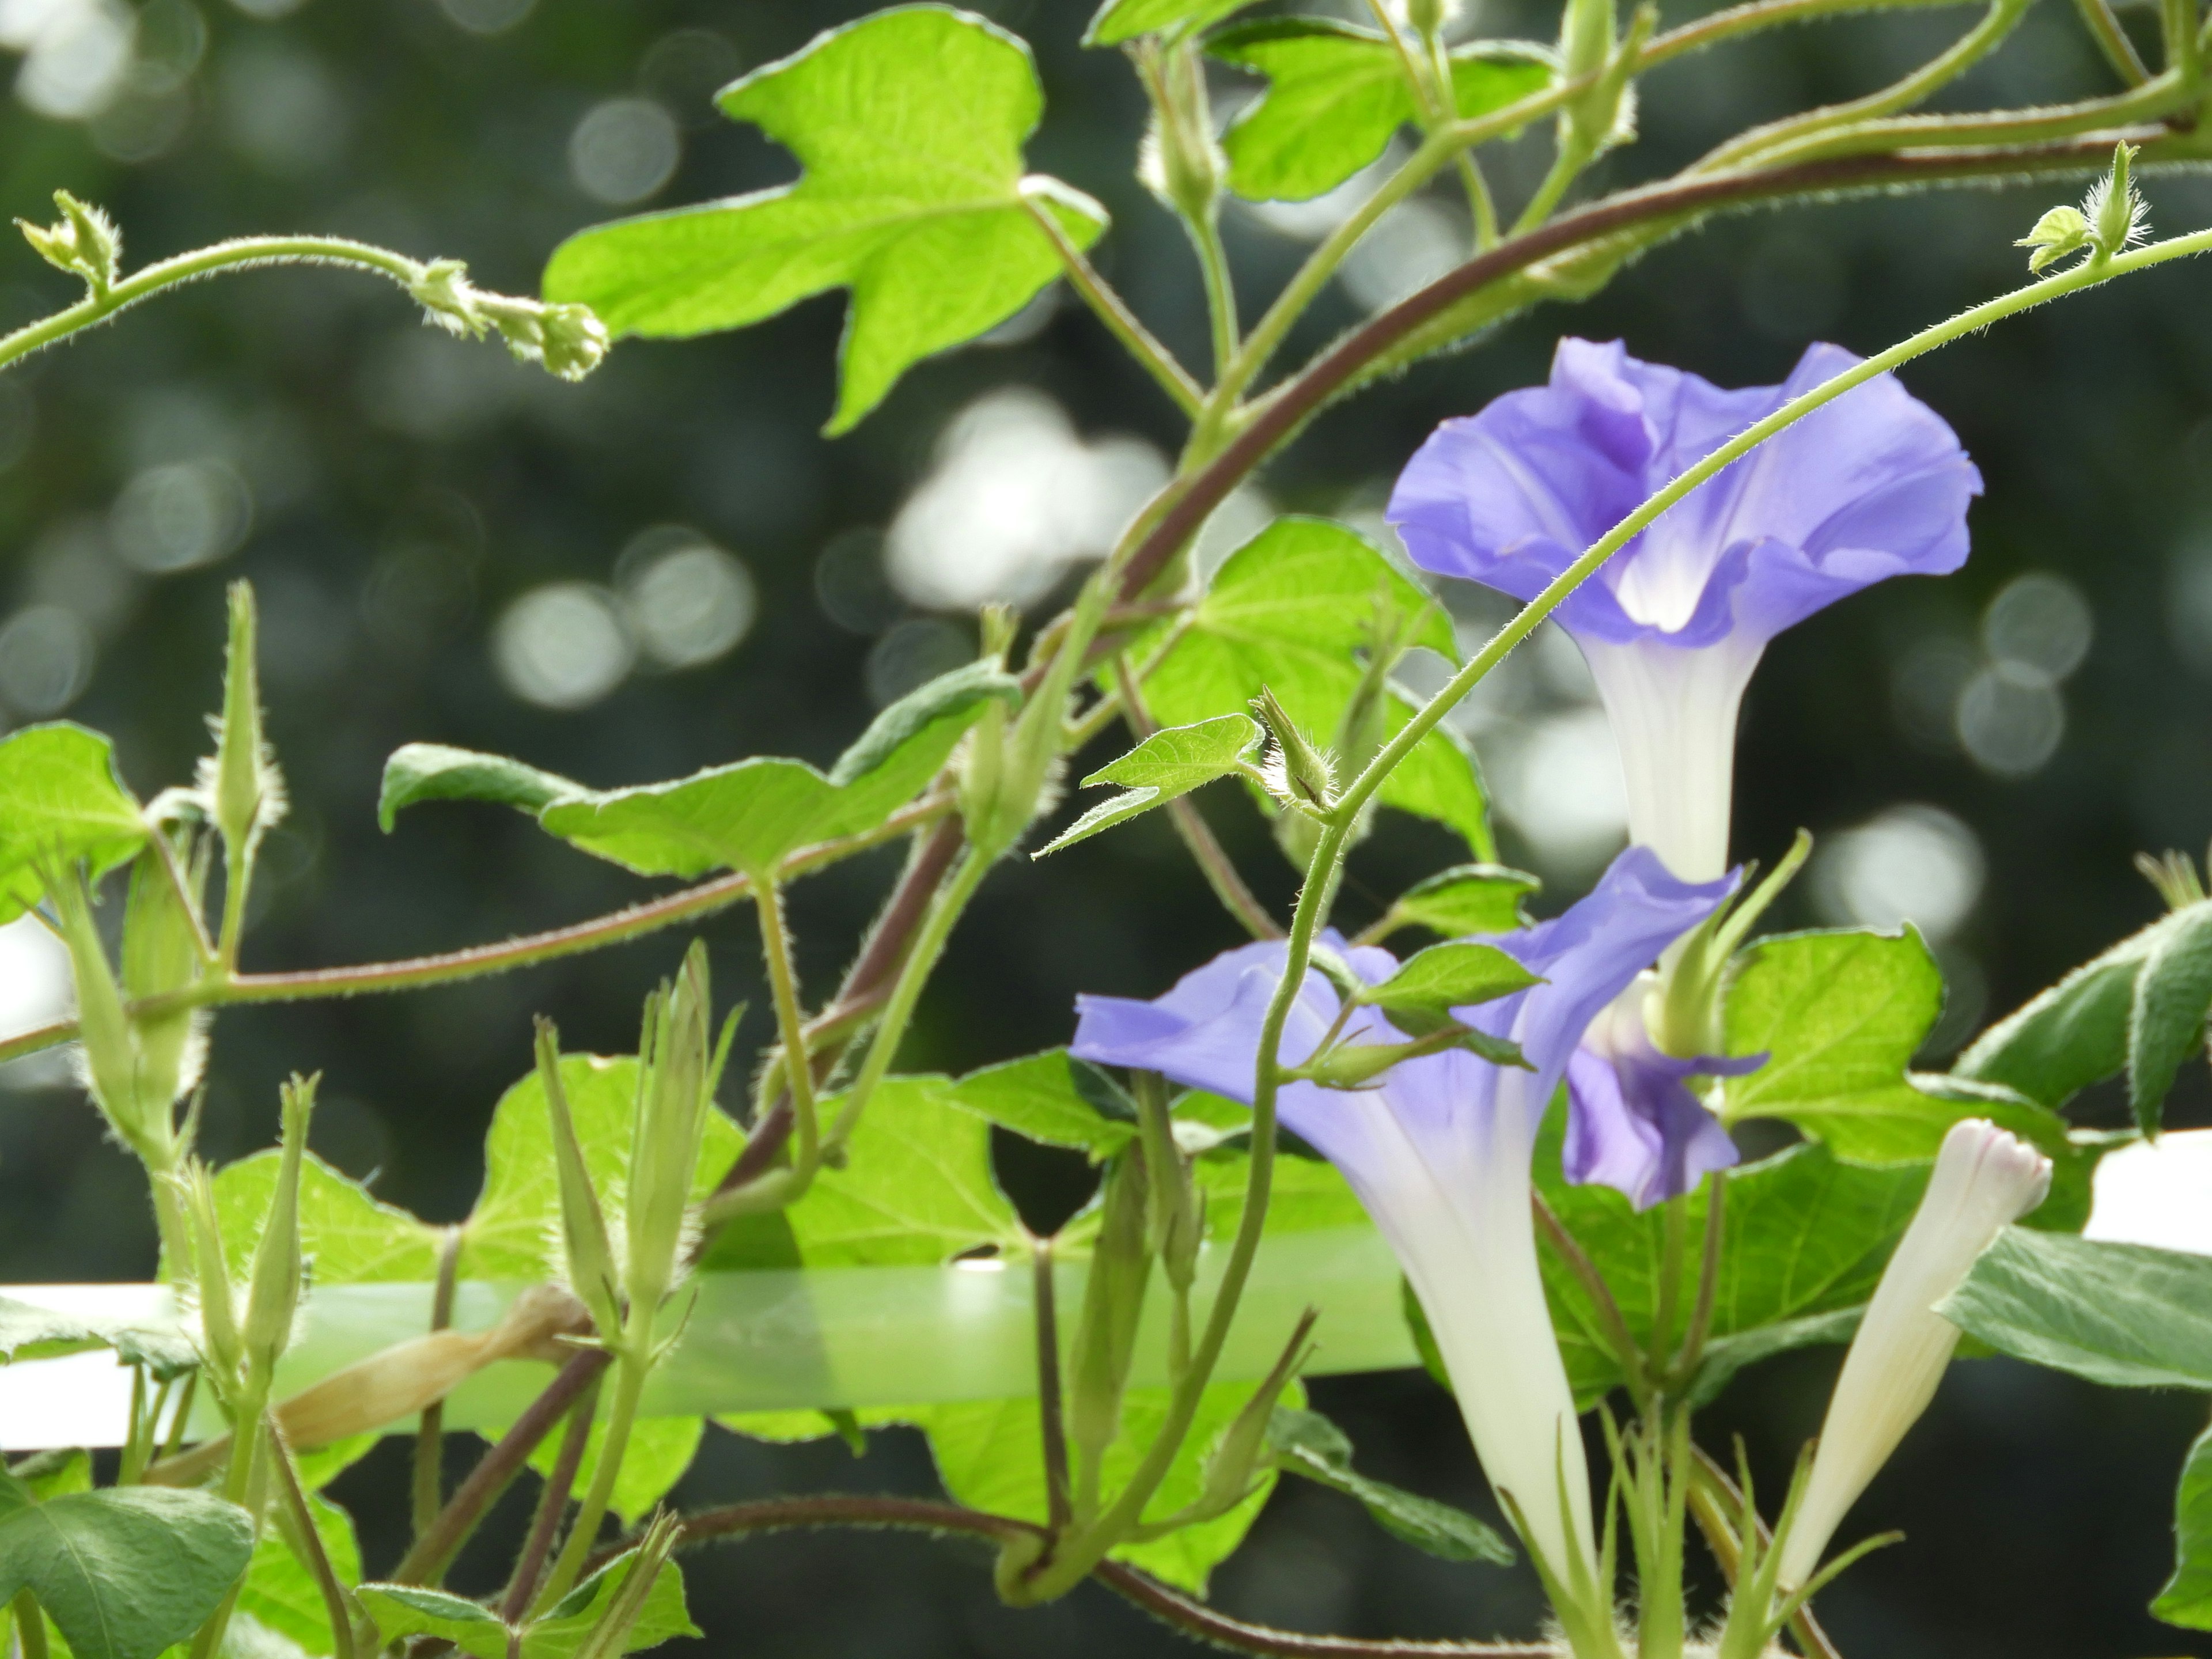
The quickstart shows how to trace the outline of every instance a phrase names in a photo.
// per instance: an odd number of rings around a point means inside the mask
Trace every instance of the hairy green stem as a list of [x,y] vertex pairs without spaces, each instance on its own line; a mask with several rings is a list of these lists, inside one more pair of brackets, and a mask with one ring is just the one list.
[[755,906],[783,1054],[782,1074],[790,1097],[796,1140],[793,1169],[803,1185],[811,1178],[820,1152],[815,1091],[805,1026],[789,936],[785,924],[781,889],[770,883],[759,892]]
[[1024,206],[1056,251],[1070,284],[1114,336],[1186,416],[1196,418],[1206,401],[1206,392],[1149,331],[1096,269],[1042,201],[1024,196]]
[[2107,0],[2074,0],[2077,9],[2093,40],[2124,85],[2139,86],[2149,78],[2149,72]]
[[558,1556],[537,1595],[532,1610],[540,1613],[555,1604],[574,1585],[596,1540],[626,1454],[644,1384],[651,1369],[652,1310],[632,1310],[623,1352],[617,1357],[612,1399],[592,1480]]
[[387,250],[344,239],[313,236],[239,238],[155,263],[65,309],[0,337],[0,370],[31,354],[107,320],[174,286],[225,272],[276,264],[310,264],[349,268],[386,277],[410,290],[426,272],[424,264]]
[[1864,97],[1756,128],[1720,146],[1689,170],[1691,175],[1728,169],[1754,160],[1768,165],[1782,165],[1817,154],[1820,137],[1892,116],[1921,104],[1994,51],[2021,21],[2032,0],[1992,0],[1983,19],[1944,52],[1885,88]]
[[1921,10],[1977,3],[1980,0],[1753,0],[1695,20],[1653,38],[1640,54],[1639,73],[1675,58],[1776,27],[1792,26],[1853,14],[1880,10]]
[[[391,962],[204,980],[190,987],[128,1005],[131,1013],[155,1016],[187,1007],[258,1004],[416,990],[534,965],[619,944],[719,911],[752,895],[750,878],[732,873],[580,923],[495,944]],[[942,819],[952,806],[950,796],[933,793],[865,831],[794,850],[777,867],[781,883],[888,842]],[[63,1019],[0,1041],[0,1063],[67,1042],[77,1035],[76,1021]]]

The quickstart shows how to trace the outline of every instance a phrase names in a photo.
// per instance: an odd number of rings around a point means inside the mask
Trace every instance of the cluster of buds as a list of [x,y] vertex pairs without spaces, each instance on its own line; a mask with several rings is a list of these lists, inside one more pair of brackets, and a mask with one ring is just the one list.
[[119,273],[122,234],[105,213],[64,191],[56,191],[54,199],[60,216],[55,225],[40,228],[19,218],[15,222],[32,247],[48,263],[85,281],[91,299],[102,300],[112,291]]
[[469,282],[464,262],[442,258],[423,265],[408,288],[412,297],[423,307],[427,321],[457,336],[478,340],[495,331],[518,360],[538,364],[559,379],[572,382],[582,380],[599,366],[611,344],[606,328],[589,307],[504,295],[480,289]]
[[600,1341],[652,1364],[652,1322],[686,1274],[696,1224],[690,1199],[703,1139],[735,1024],[734,1014],[714,1041],[705,946],[696,941],[673,982],[660,987],[647,1001],[620,1229],[612,1225],[574,1122],[562,1080],[557,1034],[549,1023],[539,1023],[537,1050],[540,1077],[550,1115],[561,1206],[561,1228],[569,1284],[593,1319]]

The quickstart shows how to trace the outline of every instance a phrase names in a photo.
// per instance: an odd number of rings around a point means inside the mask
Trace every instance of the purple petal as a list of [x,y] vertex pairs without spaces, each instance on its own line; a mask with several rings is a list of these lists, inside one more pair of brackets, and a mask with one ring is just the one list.
[[[1892,574],[1948,573],[1966,556],[1966,508],[1981,481],[1947,423],[1885,374],[1819,409],[1693,491],[1572,593],[1556,613],[1571,634],[1617,642],[1646,639],[1700,647],[1736,634],[1762,641],[1839,598]],[[1474,416],[1443,423],[1407,466],[1388,511],[1418,565],[1530,599],[1644,499],[1758,419],[1858,361],[1838,346],[1812,346],[1783,386],[1725,390],[1679,370],[1633,360],[1620,345],[1562,340],[1547,386],[1504,394]]]
[[1559,916],[1526,930],[1487,939],[1547,982],[1481,1006],[1454,1011],[1466,1024],[1518,1042],[1534,1071],[1534,1097],[1547,1102],[1589,1023],[1678,937],[1709,916],[1735,885],[1735,877],[1705,884],[1677,880],[1649,848],[1631,847],[1617,858],[1592,891]]
[[1626,1194],[1638,1211],[1694,1189],[1710,1171],[1735,1165],[1741,1155],[1724,1127],[1700,1103],[1684,1080],[1693,1073],[1749,1070],[1737,1062],[1705,1058],[1680,1060],[1656,1054],[1608,1058],[1587,1048],[1577,1051],[1566,1068],[1571,1109],[1562,1156],[1564,1174],[1571,1184],[1605,1184]]

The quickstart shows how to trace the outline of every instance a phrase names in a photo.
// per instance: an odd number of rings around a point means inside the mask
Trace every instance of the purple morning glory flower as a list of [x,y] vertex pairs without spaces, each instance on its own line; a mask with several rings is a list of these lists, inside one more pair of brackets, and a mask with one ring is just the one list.
[[1659,1051],[1650,1037],[1644,1006],[1656,989],[1656,975],[1643,975],[1592,1023],[1567,1066],[1566,1078],[1571,1105],[1562,1154],[1563,1171],[1571,1183],[1607,1185],[1626,1194],[1639,1211],[1693,1189],[1711,1172],[1735,1165],[1741,1154],[1727,1132],[1687,1085],[1692,1075],[1745,1075],[1765,1063],[1765,1054],[1733,1059],[1708,1056],[1679,1059]]
[[[1341,1091],[1293,1082],[1279,1093],[1280,1120],[1337,1165],[1393,1246],[1427,1313],[1488,1478],[1518,1506],[1530,1543],[1562,1580],[1595,1564],[1583,1447],[1539,1273],[1530,1205],[1531,1161],[1540,1124],[1590,1024],[1613,1004],[1672,941],[1714,912],[1731,884],[1679,882],[1648,848],[1623,853],[1591,893],[1554,920],[1492,939],[1544,981],[1507,998],[1455,1012],[1465,1024],[1517,1042],[1532,1068],[1499,1067],[1459,1049],[1400,1062],[1370,1088]],[[1263,942],[1231,951],[1190,974],[1156,1001],[1084,996],[1072,1054],[1097,1062],[1156,1070],[1182,1084],[1250,1101],[1262,1018],[1285,961],[1284,945]],[[1590,1170],[1628,1170],[1646,1188],[1667,1176],[1650,1163],[1667,1134],[1644,1135],[1634,1104],[1612,1109],[1631,1091],[1618,1085],[1587,1136]],[[1294,1066],[1310,1056],[1341,1006],[1329,979],[1310,969],[1285,1024],[1279,1059]],[[1387,951],[1347,946],[1333,933],[1322,940],[1361,978],[1375,982],[1396,966]],[[1380,1015],[1363,1010],[1346,1027],[1350,1041],[1401,1041]],[[1674,1155],[1682,1170],[1714,1154],[1694,1133]]]
[[[1711,879],[1725,869],[1735,729],[1742,694],[1768,640],[1837,599],[1893,574],[1943,574],[1960,567],[1969,550],[1965,514],[1982,480],[1947,422],[1886,374],[1815,411],[1708,481],[1632,541],[1553,612],[1589,661],[1622,751],[1632,835],[1687,879]],[[1810,346],[1784,385],[1724,390],[1686,372],[1630,358],[1621,343],[1561,340],[1547,385],[1502,395],[1475,416],[1444,422],[1414,456],[1397,483],[1387,514],[1419,566],[1529,599],[1651,494],[1754,422],[1859,360],[1836,345]]]

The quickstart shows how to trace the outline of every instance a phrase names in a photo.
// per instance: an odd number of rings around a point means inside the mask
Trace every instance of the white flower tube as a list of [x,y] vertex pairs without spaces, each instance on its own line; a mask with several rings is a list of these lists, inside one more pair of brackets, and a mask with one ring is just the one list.
[[1960,1332],[1932,1310],[1959,1286],[2002,1229],[2039,1205],[2048,1193],[2052,1165],[2035,1149],[1984,1119],[1957,1122],[1945,1139],[1921,1204],[1886,1269],[1845,1358],[1824,1423],[1804,1500],[1782,1546],[1778,1582],[1784,1587],[1802,1586],[1816,1569],[1841,1521],[1928,1406],[1958,1343]]

